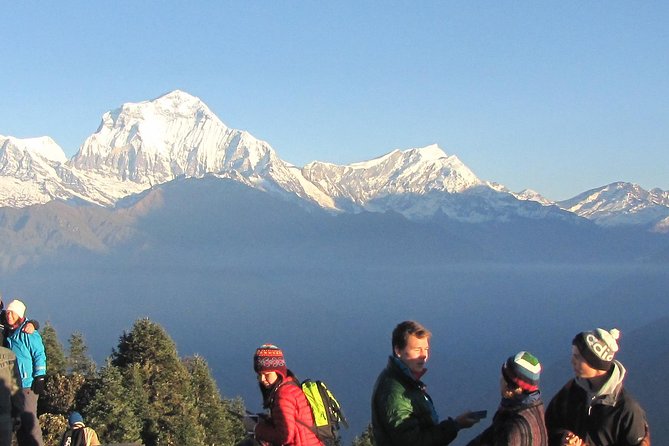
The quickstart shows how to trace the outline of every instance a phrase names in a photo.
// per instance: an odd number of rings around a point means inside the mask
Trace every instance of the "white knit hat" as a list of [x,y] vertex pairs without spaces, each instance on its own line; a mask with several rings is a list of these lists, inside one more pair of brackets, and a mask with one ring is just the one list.
[[15,299],[9,303],[6,309],[6,311],[11,311],[15,313],[19,318],[23,318],[25,315],[26,307],[24,303],[19,300]]

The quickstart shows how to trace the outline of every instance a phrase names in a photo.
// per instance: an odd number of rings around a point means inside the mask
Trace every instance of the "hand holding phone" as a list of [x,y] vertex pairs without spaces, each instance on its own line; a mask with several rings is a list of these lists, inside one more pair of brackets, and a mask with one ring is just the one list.
[[257,425],[258,421],[258,417],[254,415],[248,415],[248,414],[243,418],[242,422],[247,434],[251,434],[254,433],[255,427]]
[[470,417],[478,419],[482,419],[487,417],[487,410],[482,410],[478,411],[473,411],[469,413]]
[[456,417],[454,421],[455,421],[460,429],[467,428],[471,427],[487,416],[487,411],[483,410],[484,411],[471,411],[465,412]]

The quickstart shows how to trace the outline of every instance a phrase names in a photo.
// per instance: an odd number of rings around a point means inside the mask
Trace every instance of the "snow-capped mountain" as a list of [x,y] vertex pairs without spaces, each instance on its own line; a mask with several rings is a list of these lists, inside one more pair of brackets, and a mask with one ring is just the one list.
[[[541,218],[549,216],[564,218],[567,214],[536,192],[527,190],[516,194],[498,183],[480,179],[454,155],[449,155],[436,145],[405,150],[395,150],[376,159],[342,166],[316,161],[301,168],[283,161],[269,144],[244,131],[228,128],[200,99],[177,89],[152,101],[128,103],[103,115],[99,128],[86,140],[72,159],[67,160],[61,148],[50,138],[19,139],[0,136],[0,206],[21,207],[57,200],[68,200],[112,207],[121,199],[175,179],[213,176],[232,179],[246,185],[304,204],[317,206],[335,212],[396,211],[410,218],[428,218],[435,215],[443,215],[463,221],[507,220],[514,216]],[[562,208],[602,224],[616,224],[632,221],[658,221],[667,216],[666,192],[637,193],[637,206],[629,209],[618,202],[622,196],[599,194],[601,201],[594,207],[590,192],[560,204]],[[645,206],[643,200],[651,200],[653,206]]]
[[59,172],[67,158],[62,149],[49,137],[21,139],[0,135],[0,202],[1,206],[22,207],[35,204],[45,203],[58,198],[68,198],[71,196],[62,183]]
[[537,202],[545,206],[555,205],[555,202],[545,197],[538,192],[531,189],[526,189],[522,191],[517,193],[512,193],[516,198],[520,200],[533,201]]
[[101,195],[109,190],[109,181],[125,186],[111,197],[116,200],[127,195],[130,189],[144,190],[180,177],[200,177],[211,174],[232,178],[256,188],[285,192],[316,202],[324,207],[332,207],[331,200],[305,182],[298,171],[280,159],[268,143],[257,139],[247,132],[228,128],[201,100],[186,93],[177,90],[152,101],[124,104],[121,108],[105,114],[97,131],[87,139],[70,163],[77,172],[87,175],[92,184],[102,184],[97,189]]
[[454,155],[449,156],[435,144],[424,148],[416,148],[403,151],[397,150],[373,160],[342,166],[315,161],[305,166],[302,170],[303,176],[333,198],[338,205],[344,208],[364,209],[370,201],[390,195],[402,195],[409,194],[420,195],[433,191],[458,193],[475,186],[483,185],[482,181]]
[[658,189],[647,191],[635,184],[624,182],[618,182],[587,191],[570,199],[557,203],[564,209],[586,218],[593,220],[602,226],[633,225],[657,225],[655,229],[664,232],[666,228],[666,222],[669,217],[669,192]]
[[[410,194],[420,198],[431,192],[459,193],[472,187],[486,185],[454,156],[449,156],[436,146],[392,152],[374,160],[344,166],[315,162],[300,168],[281,160],[269,144],[254,137],[247,132],[228,128],[200,99],[178,90],[151,101],[125,104],[118,109],[105,113],[97,131],[88,138],[71,160],[66,160],[62,150],[50,139],[49,151],[32,140],[5,139],[13,142],[2,149],[6,159],[24,158],[38,161],[6,163],[9,167],[0,172],[5,183],[12,186],[3,188],[5,195],[0,205],[18,207],[60,199],[77,199],[105,206],[113,205],[122,198],[178,178],[211,175],[233,179],[252,187],[315,204],[325,209],[347,211],[373,210],[382,211],[392,209],[391,205],[380,206],[378,200],[389,196]],[[17,183],[30,179],[36,186],[19,188]],[[27,165],[21,170],[15,166]]]

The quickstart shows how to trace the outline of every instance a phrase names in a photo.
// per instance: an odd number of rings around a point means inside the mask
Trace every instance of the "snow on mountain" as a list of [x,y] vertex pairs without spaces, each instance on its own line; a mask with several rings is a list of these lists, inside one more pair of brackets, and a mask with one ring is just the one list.
[[258,140],[247,132],[228,128],[201,100],[181,91],[174,91],[152,101],[125,104],[120,108],[105,114],[97,131],[87,139],[76,156],[68,164],[77,178],[85,178],[89,187],[86,193],[97,203],[108,204],[125,196],[180,177],[201,177],[208,174],[231,178],[257,188],[314,203],[326,209],[361,211],[370,200],[393,194],[424,194],[431,191],[456,193],[483,184],[457,157],[446,155],[437,145],[403,151],[397,150],[377,159],[344,166],[315,162],[301,169],[282,161],[268,143]]
[[[87,139],[70,163],[78,173],[85,175],[91,183],[101,185],[95,189],[99,196],[112,189],[112,198],[119,199],[131,192],[144,190],[154,185],[161,184],[179,177],[201,177],[210,173],[238,180],[254,187],[296,195],[301,198],[313,200],[325,207],[331,207],[331,201],[316,189],[305,183],[299,172],[280,159],[268,143],[255,138],[247,132],[228,128],[201,100],[184,92],[176,90],[152,101],[125,104],[120,108],[105,114],[97,131]],[[98,197],[98,202],[107,200]]]
[[521,200],[530,201],[534,201],[539,203],[545,206],[555,205],[555,202],[546,198],[538,192],[531,189],[526,189],[522,191],[517,193],[512,193],[517,199]]
[[66,198],[70,196],[63,185],[59,175],[60,166],[68,159],[61,148],[52,138],[44,137],[22,139],[0,135],[0,203],[4,206],[16,207],[16,208],[45,203],[57,198]]
[[662,233],[669,233],[669,217],[667,217],[657,222],[653,229],[655,232]]
[[[517,198],[502,185],[481,180],[454,155],[448,155],[435,144],[422,148],[414,148],[402,151],[396,150],[384,156],[368,161],[341,166],[314,161],[303,168],[304,176],[327,194],[333,197],[338,208],[348,211],[397,212],[411,219],[424,219],[439,215],[463,222],[508,221],[516,217],[572,219],[576,217],[561,210],[546,200],[544,206]],[[538,201],[538,194],[532,198]]]
[[304,177],[334,199],[338,206],[349,210],[362,209],[372,200],[391,195],[404,195],[408,194],[421,195],[434,191],[457,193],[472,187],[482,185],[482,181],[454,155],[449,156],[435,144],[422,148],[415,148],[403,151],[397,150],[376,159],[342,166],[315,161],[305,166],[302,170]]
[[654,225],[669,216],[669,192],[658,189],[647,191],[635,184],[624,182],[617,182],[605,186],[587,191],[568,200],[559,202],[558,205],[564,209],[586,218],[590,219],[603,226],[630,225]]
[[[59,162],[65,162],[67,158],[62,149],[54,140],[47,136],[42,137],[21,139],[12,137],[7,137],[0,135],[0,149],[3,153],[16,153],[24,152],[32,156],[39,156],[45,160]],[[3,169],[5,167],[3,162]]]
[[[542,218],[559,214],[556,204],[530,189],[515,194],[500,184],[480,179],[454,155],[447,155],[438,145],[394,151],[375,159],[344,165],[315,161],[301,168],[283,161],[269,144],[244,131],[229,128],[198,98],[177,89],[151,101],[124,104],[119,108],[105,113],[96,132],[86,139],[75,156],[68,160],[60,147],[49,137],[25,139],[0,136],[0,206],[22,207],[54,200],[74,200],[112,207],[121,199],[178,178],[214,176],[231,179],[305,205],[316,205],[332,211],[355,212],[398,212],[410,218],[426,218],[438,214],[465,221],[505,220],[514,216]],[[649,192],[629,183],[614,183],[560,203],[561,208],[604,225],[656,223],[669,215],[669,193],[656,189]]]

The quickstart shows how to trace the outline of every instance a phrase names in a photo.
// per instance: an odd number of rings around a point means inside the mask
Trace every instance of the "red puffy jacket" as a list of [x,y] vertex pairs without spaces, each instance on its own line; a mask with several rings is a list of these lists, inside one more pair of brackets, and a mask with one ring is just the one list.
[[323,444],[310,428],[313,424],[313,416],[307,400],[299,384],[294,377],[288,376],[272,390],[269,399],[270,418],[266,420],[261,419],[254,430],[256,439],[270,443],[277,446],[281,445],[296,446],[323,446]]

